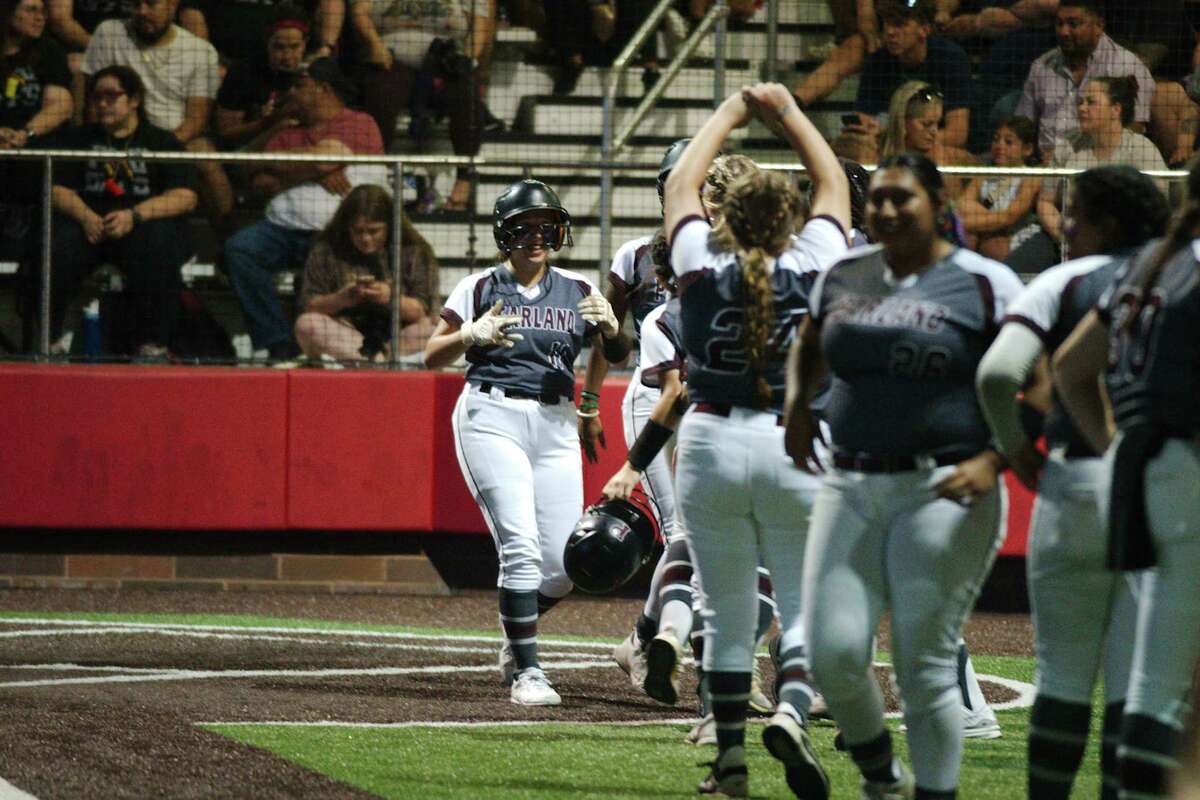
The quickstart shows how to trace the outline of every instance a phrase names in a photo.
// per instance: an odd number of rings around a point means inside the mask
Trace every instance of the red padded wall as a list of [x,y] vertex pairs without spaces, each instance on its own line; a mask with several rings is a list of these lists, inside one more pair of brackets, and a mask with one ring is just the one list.
[[346,372],[317,370],[289,370],[287,526],[302,529],[380,529],[433,530],[435,475],[435,414],[429,399],[434,395],[437,375],[426,372]]
[[221,529],[283,528],[287,522],[284,513],[287,374],[279,371],[132,367],[55,367],[28,365],[0,365],[0,392],[6,400],[0,418],[0,525],[13,526]]

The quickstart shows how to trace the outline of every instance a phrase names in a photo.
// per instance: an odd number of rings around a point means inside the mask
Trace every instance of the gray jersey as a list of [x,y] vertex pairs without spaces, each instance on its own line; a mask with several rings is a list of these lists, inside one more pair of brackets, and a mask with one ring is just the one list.
[[609,283],[621,293],[632,316],[635,336],[640,343],[642,326],[647,315],[654,309],[666,302],[668,295],[658,284],[650,249],[651,236],[632,240],[621,246],[614,257],[608,276]]
[[[687,382],[690,400],[697,403],[724,404],[755,408],[756,384],[743,342],[744,296],[740,265],[736,254],[723,250],[713,239],[709,223],[697,216],[689,216],[680,222],[671,237],[671,259],[680,290],[683,344],[688,360]],[[797,327],[808,311],[808,295],[819,271],[847,251],[845,234],[837,223],[826,217],[813,218],[775,262],[770,276],[775,316],[763,376],[771,388],[772,396],[768,410],[781,414],[784,389],[784,368],[787,350]]]
[[441,315],[449,323],[459,325],[465,320],[475,320],[490,309],[498,299],[503,301],[502,313],[521,316],[521,321],[509,329],[522,335],[523,339],[510,348],[498,346],[472,346],[466,353],[468,381],[477,384],[486,382],[507,390],[546,397],[574,397],[575,382],[574,363],[584,343],[599,330],[581,318],[576,305],[585,296],[599,293],[593,284],[581,274],[549,266],[540,283],[526,289],[517,282],[513,273],[502,264],[464,278],[448,297]]
[[[1113,280],[1113,275],[1129,256],[1098,255],[1080,258],[1052,268],[1038,275],[1012,304],[1003,321],[1026,326],[1040,338],[1048,355],[1053,355],[1083,318],[1095,305]],[[1096,455],[1075,427],[1055,390],[1051,409],[1046,418],[1043,429],[1049,448],[1066,447],[1068,453],[1076,455]]]
[[686,354],[682,345],[682,329],[680,300],[672,297],[668,302],[651,311],[644,320],[640,367],[638,373],[640,382],[648,388],[661,389],[661,373],[679,369],[681,380],[686,380]]
[[983,450],[989,439],[989,432],[977,400],[974,382],[977,365],[995,335],[1006,308],[1023,286],[1010,268],[961,248],[920,274],[897,281],[888,269],[881,246],[862,248],[820,276],[812,296],[812,319],[821,325],[820,346],[833,378],[824,414],[838,448],[889,456]]
[[1138,287],[1143,276],[1152,263],[1157,242],[1143,248],[1100,300],[1097,309],[1110,332],[1109,367],[1106,378],[1116,424],[1121,428],[1144,421],[1161,427],[1171,435],[1190,436],[1200,432],[1200,260],[1200,240],[1195,240],[1168,259],[1149,290]]

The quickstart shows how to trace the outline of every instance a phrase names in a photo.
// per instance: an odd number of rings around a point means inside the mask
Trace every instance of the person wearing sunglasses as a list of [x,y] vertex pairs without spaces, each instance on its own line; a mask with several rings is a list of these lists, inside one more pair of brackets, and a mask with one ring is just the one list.
[[[889,107],[888,124],[882,136],[881,155],[887,157],[906,152],[917,152],[927,157],[936,164],[942,166],[976,164],[976,159],[970,153],[945,141],[945,132],[942,128],[944,120],[945,99],[941,91],[927,83],[911,80],[899,87],[892,97]],[[947,178],[947,191],[950,197],[956,197],[962,187],[959,179]]]
[[174,330],[182,285],[181,266],[193,253],[183,217],[196,207],[195,170],[190,164],[147,161],[132,156],[133,152],[181,151],[182,145],[171,132],[152,125],[143,114],[145,91],[140,77],[130,68],[116,65],[99,70],[91,79],[88,97],[93,124],[63,135],[60,144],[63,149],[117,151],[125,155],[114,160],[70,161],[57,165],[51,194],[55,214],[52,231],[51,338],[61,335],[67,303],[91,270],[106,260],[119,266],[132,299],[132,351],[144,358],[164,358]]
[[574,588],[564,568],[564,549],[583,509],[582,457],[576,418],[598,414],[598,398],[585,393],[578,410],[575,405],[575,361],[586,342],[597,348],[618,335],[618,324],[610,304],[586,276],[550,265],[551,253],[572,245],[571,217],[549,185],[529,178],[510,185],[495,201],[493,235],[500,252],[498,264],[464,278],[448,296],[438,324],[424,351],[428,368],[446,367],[464,355],[467,363],[466,383],[451,415],[457,455],[464,478],[494,538],[499,557],[499,611],[504,640],[500,656],[501,675],[514,705],[557,706],[562,700],[538,663],[537,630],[539,618]]

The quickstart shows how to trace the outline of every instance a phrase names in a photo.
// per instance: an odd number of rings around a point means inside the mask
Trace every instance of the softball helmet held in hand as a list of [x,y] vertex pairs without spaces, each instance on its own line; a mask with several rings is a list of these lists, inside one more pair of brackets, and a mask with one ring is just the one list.
[[[555,192],[542,182],[532,179],[525,179],[509,186],[495,201],[493,233],[498,248],[506,255],[517,249],[527,248],[532,240],[532,234],[540,233],[545,248],[557,251],[564,246],[573,247],[570,215],[561,203]],[[555,217],[555,221],[536,225],[524,223],[517,219],[528,212],[545,211]]]
[[659,523],[656,508],[639,486],[635,488],[629,499],[603,500],[587,508],[567,541],[564,557],[564,564],[567,575],[580,590],[592,594],[604,594],[614,591],[629,581],[652,556],[659,536]]

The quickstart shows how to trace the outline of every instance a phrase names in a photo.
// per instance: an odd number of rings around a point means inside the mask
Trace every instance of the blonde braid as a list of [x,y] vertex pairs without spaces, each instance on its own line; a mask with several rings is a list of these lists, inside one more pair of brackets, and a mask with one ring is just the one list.
[[737,179],[729,188],[721,209],[725,220],[725,229],[738,255],[743,283],[743,342],[755,380],[755,405],[763,409],[772,402],[772,392],[765,375],[770,359],[770,340],[775,321],[772,287],[768,270],[768,259],[777,257],[786,249],[801,209],[801,200],[792,182],[786,175],[756,170]]

